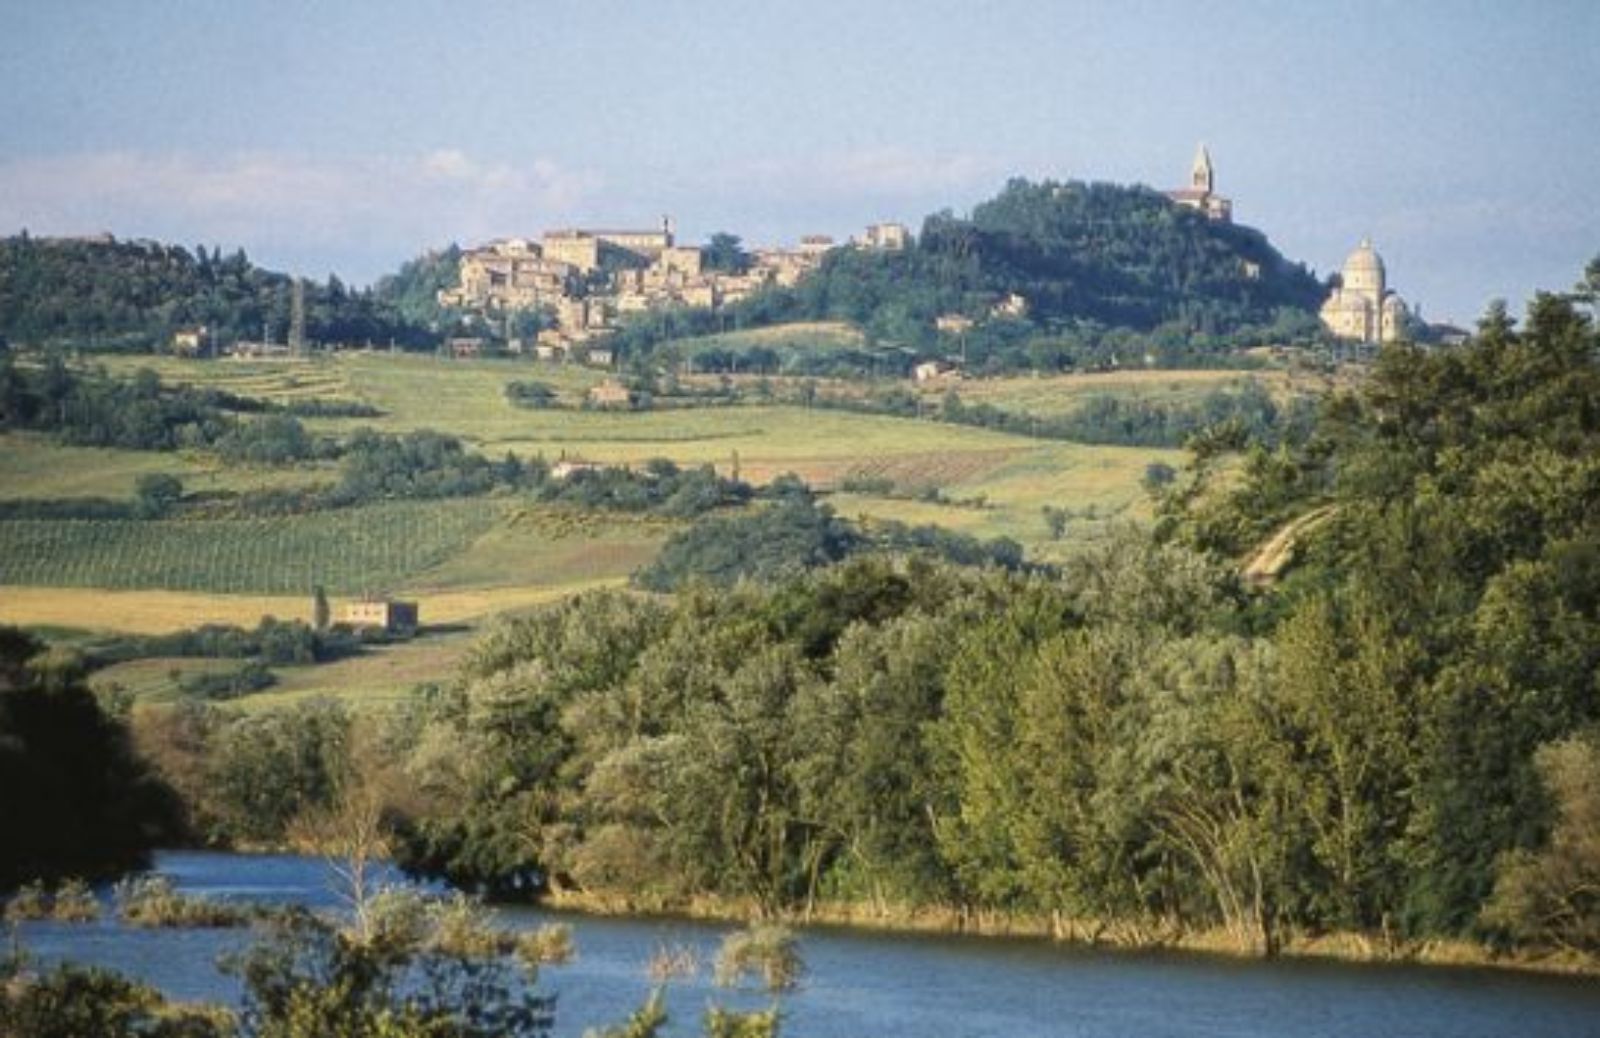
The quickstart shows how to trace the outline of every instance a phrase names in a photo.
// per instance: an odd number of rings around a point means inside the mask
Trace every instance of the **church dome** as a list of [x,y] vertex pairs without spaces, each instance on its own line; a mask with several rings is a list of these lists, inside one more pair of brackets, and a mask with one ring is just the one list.
[[1362,275],[1366,275],[1370,278],[1381,279],[1385,272],[1383,261],[1371,244],[1370,240],[1364,239],[1361,243],[1349,256],[1344,264],[1343,271],[1347,282]]

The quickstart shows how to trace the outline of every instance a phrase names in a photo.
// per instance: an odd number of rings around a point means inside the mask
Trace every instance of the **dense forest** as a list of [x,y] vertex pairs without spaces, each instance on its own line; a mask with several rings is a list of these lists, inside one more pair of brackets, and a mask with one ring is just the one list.
[[[725,587],[686,581],[672,599],[595,592],[503,624],[475,646],[454,683],[417,692],[393,717],[354,740],[336,707],[304,705],[301,717],[238,716],[199,706],[144,719],[143,742],[185,786],[193,810],[226,833],[228,817],[263,838],[306,805],[358,786],[383,793],[408,867],[510,897],[577,891],[627,896],[637,905],[680,906],[710,894],[775,915],[830,902],[886,914],[920,907],[1033,916],[1076,938],[1162,943],[1205,931],[1257,952],[1328,932],[1357,932],[1395,955],[1442,937],[1597,953],[1600,791],[1600,347],[1592,322],[1568,299],[1541,296],[1520,329],[1495,309],[1471,345],[1446,353],[1390,348],[1361,390],[1331,400],[1310,437],[1224,463],[1238,445],[1225,436],[1198,438],[1191,467],[1166,486],[1156,531],[1127,530],[1052,573],[952,567],[916,557],[865,556],[805,572],[779,567]],[[1288,561],[1256,581],[1241,576],[1241,558],[1274,541]],[[796,511],[794,528],[819,527],[825,556],[851,534]],[[738,532],[721,528],[703,547],[737,545]]]
[[[254,266],[241,249],[224,256],[220,249],[110,239],[33,238],[25,234],[0,240],[0,339],[32,345],[69,344],[78,348],[145,352],[167,348],[177,330],[204,327],[221,341],[287,341],[291,315],[292,278]],[[437,314],[418,308],[415,298],[429,278],[419,260],[392,277],[383,291],[351,289],[331,275],[326,282],[304,281],[306,336],[310,342],[395,345],[405,348],[430,348],[438,341]]]

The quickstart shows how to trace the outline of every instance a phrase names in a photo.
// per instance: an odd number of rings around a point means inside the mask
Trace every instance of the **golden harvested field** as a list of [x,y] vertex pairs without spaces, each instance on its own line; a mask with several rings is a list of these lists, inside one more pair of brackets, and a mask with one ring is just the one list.
[[[310,621],[311,597],[231,595],[153,590],[110,590],[90,588],[0,587],[0,623],[140,634],[163,634],[211,623],[253,627],[263,616]],[[471,624],[499,614],[529,609],[589,588],[622,585],[622,578],[554,585],[441,590],[409,589],[405,594],[418,600],[423,625]]]

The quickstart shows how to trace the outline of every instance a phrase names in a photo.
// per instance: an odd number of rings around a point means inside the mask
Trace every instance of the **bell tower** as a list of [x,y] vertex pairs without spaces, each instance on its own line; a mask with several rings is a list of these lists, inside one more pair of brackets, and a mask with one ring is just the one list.
[[1214,191],[1214,173],[1210,157],[1205,145],[1200,143],[1191,171],[1191,189],[1209,194]]

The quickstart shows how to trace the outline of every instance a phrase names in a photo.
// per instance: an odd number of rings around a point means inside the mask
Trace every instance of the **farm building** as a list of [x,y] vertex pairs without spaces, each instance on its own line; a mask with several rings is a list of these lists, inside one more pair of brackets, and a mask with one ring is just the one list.
[[633,397],[631,391],[615,380],[608,380],[591,388],[588,393],[588,401],[596,407],[606,409],[614,408],[627,409],[633,405]]
[[918,382],[924,382],[942,379],[960,378],[960,372],[958,367],[950,362],[937,360],[931,360],[917,364],[913,369],[913,379]]
[[211,337],[207,327],[201,326],[196,328],[183,329],[174,333],[172,340],[172,352],[177,356],[198,357],[207,355],[211,349]]
[[564,480],[579,472],[587,472],[596,471],[601,467],[598,463],[572,459],[561,459],[551,466],[550,473],[550,478],[559,481]]
[[341,610],[340,622],[356,628],[378,628],[390,633],[414,633],[419,625],[419,612],[417,603],[383,598],[365,598],[360,600],[346,603]]

